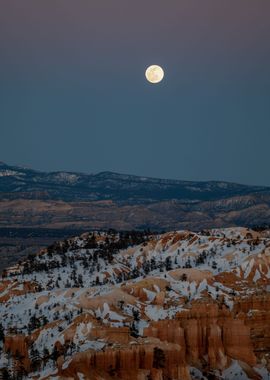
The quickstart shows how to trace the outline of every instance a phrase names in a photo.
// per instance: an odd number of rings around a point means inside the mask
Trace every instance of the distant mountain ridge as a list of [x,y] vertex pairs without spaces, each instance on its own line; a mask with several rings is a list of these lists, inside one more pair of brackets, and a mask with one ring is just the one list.
[[106,172],[94,174],[86,174],[74,172],[43,172],[17,166],[8,165],[2,162],[0,166],[0,227],[8,226],[13,227],[23,226],[68,228],[113,228],[122,229],[143,228],[147,227],[165,230],[184,228],[192,229],[238,225],[251,225],[270,222],[270,187],[244,185],[220,181],[211,181],[201,182],[161,179]]
[[[188,201],[214,200],[231,196],[252,194],[257,193],[270,193],[270,188],[259,186],[250,186],[227,182],[219,181],[207,181],[203,182],[172,180],[121,174],[107,171],[94,174],[86,174],[75,172],[67,172],[63,171],[55,172],[43,172],[0,163],[0,196],[9,199],[14,197],[10,194],[16,193],[27,193],[32,197],[34,192],[37,192],[39,199],[48,199],[74,201],[95,200],[101,200],[110,199],[116,201],[132,201],[149,202],[174,199]],[[27,194],[22,195],[27,198]]]

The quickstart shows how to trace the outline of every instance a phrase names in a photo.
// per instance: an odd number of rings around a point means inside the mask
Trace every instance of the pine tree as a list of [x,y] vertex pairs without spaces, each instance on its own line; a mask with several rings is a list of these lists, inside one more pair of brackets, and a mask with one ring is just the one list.
[[30,349],[30,354],[31,366],[31,370],[34,372],[39,370],[41,366],[41,363],[42,361],[38,350],[34,348],[33,344]]
[[60,355],[60,352],[58,350],[56,346],[54,346],[51,356],[51,358],[55,363]]
[[168,258],[167,256],[165,261],[166,271],[168,271],[172,269],[172,265],[171,258],[169,255]]
[[7,380],[11,380],[12,378],[10,372],[7,368],[4,368],[0,369],[0,379]]
[[0,323],[0,341],[4,342],[5,338],[4,329],[2,323]]
[[165,366],[165,355],[163,350],[157,347],[155,347],[154,350],[153,363],[153,367],[158,369],[159,368],[164,368]]

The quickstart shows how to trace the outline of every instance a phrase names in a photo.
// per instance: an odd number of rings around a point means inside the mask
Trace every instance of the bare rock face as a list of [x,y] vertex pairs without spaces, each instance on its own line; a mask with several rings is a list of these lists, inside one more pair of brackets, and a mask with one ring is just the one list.
[[244,325],[244,323],[240,320],[236,320],[234,321],[226,323],[223,329],[224,333],[224,344],[226,348],[226,352],[229,356],[247,363],[253,367],[256,363],[256,358],[254,352],[253,354],[253,349],[250,337],[250,328]]
[[87,378],[92,379],[96,378],[87,375],[92,372],[98,374],[106,374],[107,378],[112,378],[116,375],[119,379],[125,379],[138,380],[136,379],[148,380],[149,378],[162,380],[167,377],[172,378],[182,378],[186,380],[190,380],[190,377],[187,364],[185,363],[185,359],[180,347],[176,344],[166,342],[162,343],[157,341],[156,344],[141,344],[128,348],[128,347],[115,350],[106,350],[105,352],[76,354],[68,368],[58,371],[60,375],[66,377],[71,376],[75,376],[78,371],[84,374]]
[[245,323],[250,329],[250,333],[254,351],[259,358],[264,358],[265,354],[269,353],[270,351],[270,297],[268,293],[264,293],[261,295],[254,295],[246,299],[239,299],[235,302],[234,311],[238,317],[245,321]]

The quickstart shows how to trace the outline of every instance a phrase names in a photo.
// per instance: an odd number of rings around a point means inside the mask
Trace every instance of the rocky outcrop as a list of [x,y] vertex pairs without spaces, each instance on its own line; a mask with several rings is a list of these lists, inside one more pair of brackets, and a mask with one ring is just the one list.
[[117,349],[106,350],[105,352],[88,352],[75,354],[67,369],[61,369],[63,366],[63,359],[61,358],[58,363],[59,367],[59,376],[72,377],[76,378],[76,374],[79,372],[85,375],[87,379],[112,379],[116,377],[124,380],[128,379],[133,380],[162,380],[167,378],[189,380],[190,378],[188,367],[185,361],[184,353],[179,345],[171,343],[161,343],[157,340],[156,344],[150,344],[144,343],[130,347],[124,347]]
[[270,294],[266,293],[259,295],[254,295],[250,297],[243,299],[238,298],[234,306],[234,312],[238,317],[240,319],[244,320],[246,325],[250,328],[250,333],[254,351],[257,357],[264,360],[267,358],[270,351]]
[[232,357],[236,360],[241,360],[252,366],[256,365],[256,358],[253,351],[253,347],[251,339],[250,328],[246,325],[244,320],[239,319],[234,319],[233,315],[226,309],[219,309],[218,305],[200,304],[193,307],[189,312],[179,313],[176,320],[169,320],[154,322],[147,328],[144,331],[145,336],[153,336],[163,341],[172,342],[178,344],[185,353],[185,357],[187,362],[195,365],[202,361],[206,354],[209,360],[208,364],[210,368],[221,369],[225,369]]
[[[225,307],[221,308],[216,304],[195,303],[189,311],[179,313],[176,319],[153,322],[143,331],[144,337],[131,341],[127,344],[122,341],[119,347],[99,352],[87,351],[75,355],[66,369],[62,358],[58,360],[59,374],[65,377],[74,376],[75,379],[78,371],[85,375],[87,379],[112,379],[116,376],[120,379],[141,380],[155,379],[162,380],[169,378],[173,379],[190,380],[189,365],[199,367],[205,375],[213,370],[223,370],[228,367],[233,359],[245,363],[250,373],[251,378],[261,378],[258,374],[250,369],[256,365],[258,359],[255,354],[254,345],[258,344],[257,339],[252,333],[250,320],[242,317],[238,310],[230,312]],[[256,299],[256,306],[264,305],[265,300]],[[253,318],[253,325],[256,324],[256,318]],[[268,343],[266,336],[266,348]],[[265,329],[269,328],[264,324]]]

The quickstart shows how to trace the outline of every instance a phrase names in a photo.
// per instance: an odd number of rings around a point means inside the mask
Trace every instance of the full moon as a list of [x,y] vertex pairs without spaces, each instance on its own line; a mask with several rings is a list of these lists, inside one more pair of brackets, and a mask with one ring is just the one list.
[[158,83],[162,80],[164,76],[164,72],[162,68],[160,66],[156,65],[150,65],[146,70],[145,74],[146,78],[150,83],[154,83],[154,84]]

